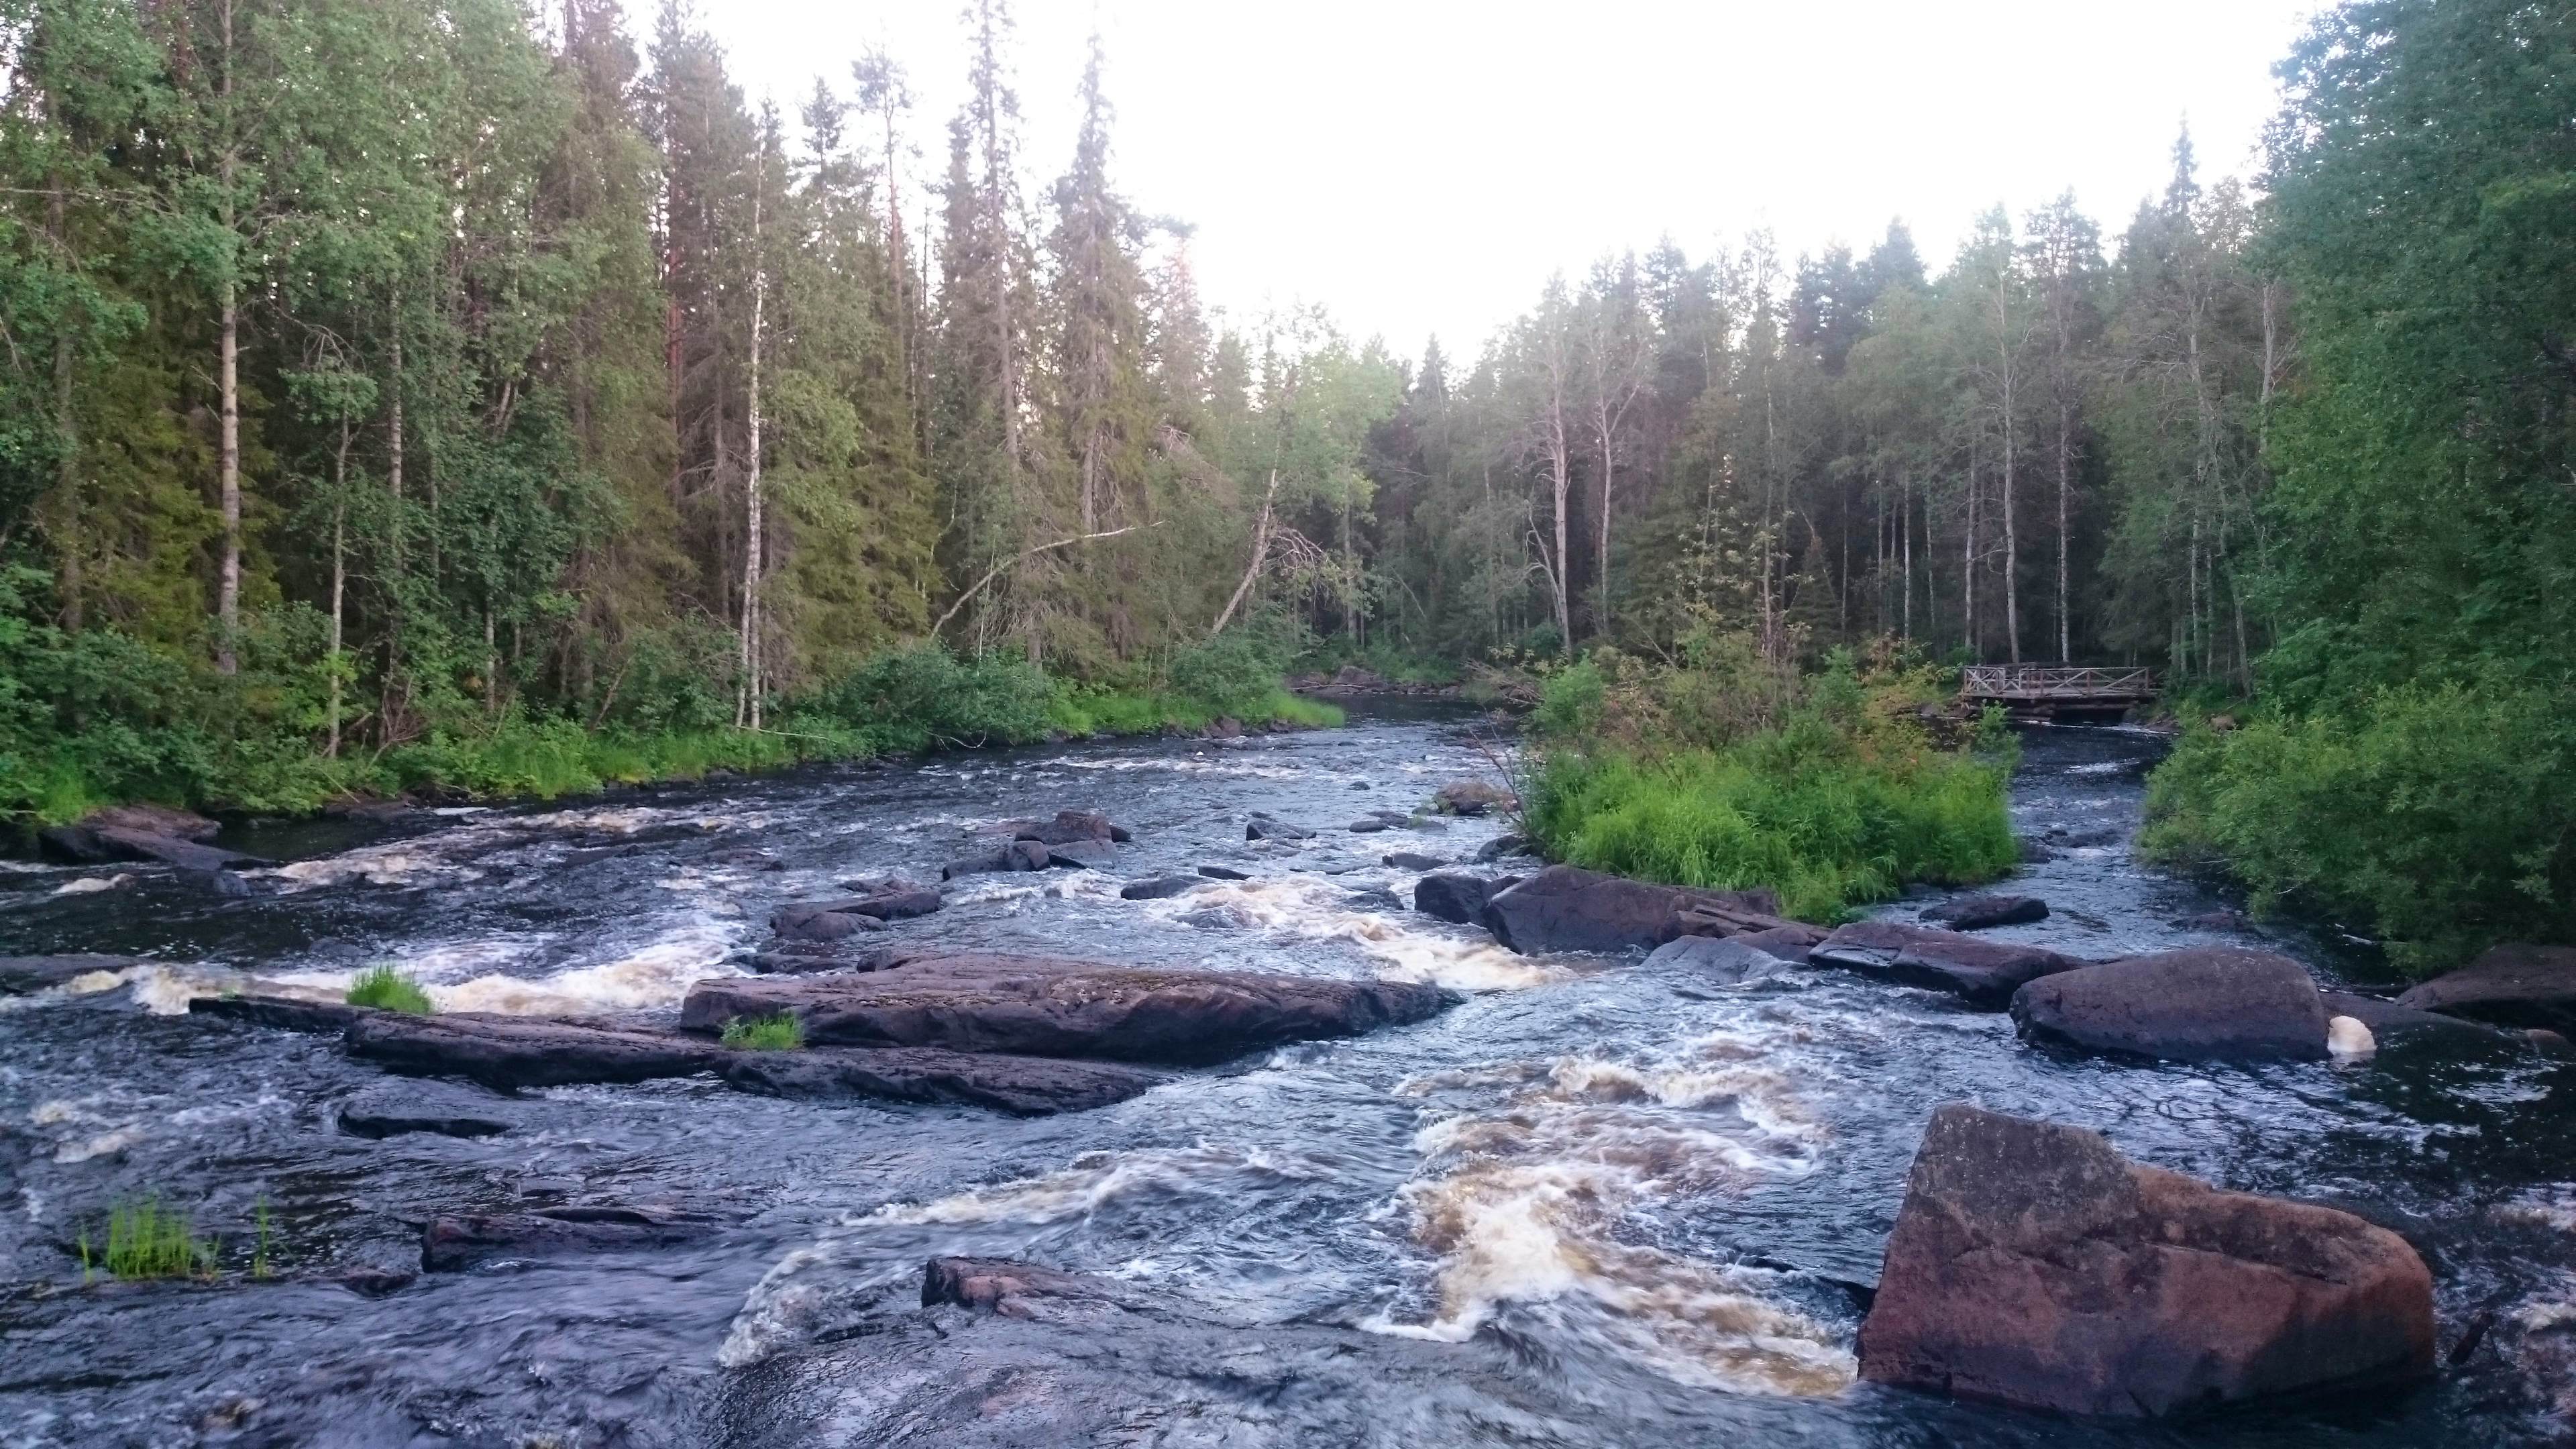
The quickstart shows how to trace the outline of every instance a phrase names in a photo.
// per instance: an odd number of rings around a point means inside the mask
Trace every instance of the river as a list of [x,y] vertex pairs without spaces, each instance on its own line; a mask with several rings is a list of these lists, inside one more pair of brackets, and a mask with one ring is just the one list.
[[[2389,1048],[2364,1065],[2156,1066],[2056,1056],[2020,1045],[2007,1018],[1830,971],[1724,989],[1627,961],[1517,955],[1403,908],[1416,873],[1380,864],[1390,850],[1469,857],[1498,823],[1352,834],[1350,819],[1492,771],[1470,719],[1386,711],[1333,731],[1214,741],[1098,742],[619,793],[591,802],[236,829],[226,842],[288,862],[233,900],[140,867],[117,890],[62,892],[108,872],[0,865],[0,952],[105,951],[155,958],[125,978],[0,1003],[0,1445],[753,1445],[1049,1442],[991,1396],[960,1421],[941,1385],[1011,1382],[1120,1405],[1118,1444],[2015,1445],[2070,1442],[2065,1422],[1855,1384],[1852,1341],[1927,1113],[1949,1099],[2099,1128],[2130,1156],[2248,1190],[2349,1202],[2410,1225],[2434,1258],[2445,1350],[2483,1307],[2499,1312],[2489,1340],[2432,1387],[2164,1426],[2086,1426],[2086,1444],[2490,1445],[2564,1442],[2556,1391],[2576,1354],[2576,1196],[2564,1067],[2522,1051]],[[739,970],[773,906],[873,872],[932,872],[997,820],[1097,808],[1135,831],[1115,871],[972,877],[901,936],[1166,964],[1435,981],[1467,999],[1430,1023],[1196,1070],[1117,1107],[1045,1119],[922,1106],[829,1106],[734,1094],[710,1079],[548,1090],[487,1103],[511,1129],[485,1138],[350,1136],[336,1125],[344,1101],[404,1087],[318,1038],[184,1015],[184,1000],[254,977],[328,990],[371,963],[398,962],[452,1010],[669,1014],[692,979]],[[2238,924],[2207,891],[2139,866],[2128,849],[2158,741],[2137,731],[2062,729],[2028,733],[2012,806],[2024,836],[2054,843],[2015,886],[2051,900],[2052,920],[1999,933],[2101,958],[2186,944],[2260,944],[2341,971],[2333,939]],[[434,1213],[602,1203],[676,1205],[722,1226],[678,1247],[521,1261],[419,1277],[419,1224]],[[1017,1322],[939,1333],[916,1306],[922,1263],[936,1253],[1011,1257],[1113,1278],[1147,1301],[1127,1339]],[[156,1195],[223,1240],[219,1283],[84,1283],[75,1245],[115,1201]],[[1164,901],[1121,901],[1117,881],[1209,863],[1251,874]],[[1316,827],[1310,842],[1247,845],[1252,810]]]

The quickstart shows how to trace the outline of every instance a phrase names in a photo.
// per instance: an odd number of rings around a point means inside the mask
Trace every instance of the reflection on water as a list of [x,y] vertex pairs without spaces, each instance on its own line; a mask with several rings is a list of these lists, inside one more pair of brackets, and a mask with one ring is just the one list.
[[[151,867],[117,888],[63,894],[64,871],[0,871],[0,950],[130,952],[156,964],[13,1001],[0,1016],[0,1214],[3,1444],[164,1444],[246,1424],[247,1442],[677,1444],[731,1441],[702,1406],[798,1356],[904,1339],[927,1256],[1011,1256],[1113,1278],[1195,1334],[1330,1329],[1363,1365],[1375,1420],[1406,1443],[2042,1443],[2050,1422],[1853,1385],[1852,1336],[1923,1120],[1957,1097],[2096,1127],[2137,1157],[2254,1190],[2346,1199],[2428,1226],[2448,1338],[2484,1303],[2503,1304],[2496,1342],[2445,1385],[2385,1406],[2225,1419],[2193,1434],[2224,1443],[2497,1444],[2545,1441],[2576,1342],[2576,1194],[2556,1068],[2528,1056],[2383,1050],[2369,1066],[2155,1067],[2064,1059],[2022,1048],[2005,1019],[1827,971],[1729,987],[1628,960],[1523,956],[1405,909],[1416,874],[1381,864],[1395,850],[1468,859],[1501,822],[1354,834],[1346,825],[1487,769],[1454,722],[1434,716],[1245,741],[1078,745],[620,795],[596,804],[239,831],[237,844],[284,859],[254,899],[214,899]],[[188,995],[258,982],[327,1000],[370,965],[400,963],[448,1010],[667,1015],[693,979],[746,969],[772,906],[888,871],[931,876],[1007,820],[1097,807],[1136,831],[1113,872],[971,877],[887,939],[1075,952],[1140,963],[1426,980],[1471,993],[1465,1005],[1415,1028],[1256,1056],[1073,1118],[1012,1120],[961,1109],[815,1105],[741,1096],[704,1080],[558,1089],[480,1105],[512,1125],[499,1137],[357,1139],[335,1129],[339,1104],[386,1081],[322,1040],[179,1016]],[[2154,740],[2113,730],[2034,733],[2014,792],[2018,828],[2052,847],[2020,886],[2052,900],[2053,920],[1998,933],[2095,956],[2246,938],[2198,888],[2142,870],[2127,849]],[[417,1266],[417,1222],[433,1213],[652,1202],[708,1214],[721,1230],[676,1247],[490,1265],[362,1295],[346,1275]],[[225,1285],[80,1287],[75,1242],[115,1200],[155,1192],[224,1241]],[[1192,1395],[1240,1398],[1205,1442],[1351,1443],[1338,1418],[1177,1366]],[[1120,900],[1118,883],[1209,863],[1248,873],[1154,902]],[[276,1282],[241,1281],[262,1209],[274,1225]],[[1243,839],[1256,809],[1317,830],[1295,845]],[[849,1442],[910,1442],[909,1431],[854,1410]],[[2265,943],[2327,963],[2314,942],[2289,934]],[[2103,1441],[2160,1443],[2159,1431],[2104,1428]]]

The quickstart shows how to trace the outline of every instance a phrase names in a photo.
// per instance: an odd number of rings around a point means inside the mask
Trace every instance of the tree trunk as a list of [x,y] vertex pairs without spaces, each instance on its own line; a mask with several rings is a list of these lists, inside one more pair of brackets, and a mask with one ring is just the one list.
[[765,326],[766,267],[758,252],[761,245],[763,176],[755,186],[753,216],[755,274],[748,381],[748,418],[749,456],[746,477],[746,530],[739,668],[741,676],[736,725],[756,731],[762,728],[761,594],[764,539],[762,480],[763,426],[761,371]]
[[1997,279],[1998,339],[2002,386],[2002,499],[2005,552],[2004,583],[2008,662],[2021,663],[2018,603],[2018,564],[2015,495],[2016,491],[2017,425],[2015,410],[2016,378],[2007,299],[2009,276]]
[[[78,432],[74,401],[75,352],[68,314],[56,323],[53,367],[55,425],[59,452],[56,482],[62,518],[59,583],[63,626],[72,633],[83,628],[83,554]],[[63,184],[58,174],[51,179],[48,198],[48,226],[58,259],[69,260],[69,253]]]
[[333,475],[332,556],[328,644],[328,692],[326,757],[336,758],[340,749],[343,683],[344,609],[346,573],[345,564],[346,467],[351,441],[351,425],[345,413],[341,420]]
[[1250,562],[1238,586],[1210,630],[1210,638],[1220,634],[1251,592],[1265,560],[1273,518],[1273,504],[1278,484],[1278,472],[1274,467],[1269,473],[1269,482],[1261,512],[1258,516]]
[[228,275],[220,287],[220,374],[220,503],[222,542],[218,592],[218,671],[227,676],[236,673],[241,567],[241,507],[238,364],[238,311],[235,286]]

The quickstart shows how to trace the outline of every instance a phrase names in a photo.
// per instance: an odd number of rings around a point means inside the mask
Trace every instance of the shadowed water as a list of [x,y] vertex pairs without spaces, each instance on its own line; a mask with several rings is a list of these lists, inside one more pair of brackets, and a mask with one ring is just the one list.
[[[1254,739],[1080,745],[618,795],[584,804],[243,832],[235,844],[287,860],[250,900],[220,900],[144,867],[115,890],[59,893],[110,871],[0,870],[0,950],[131,952],[164,965],[0,1006],[0,1445],[1018,1443],[923,1421],[892,1399],[905,1374],[971,1376],[1008,1355],[1058,1355],[1057,1390],[1134,1404],[1114,1443],[1725,1444],[2508,1444],[2552,1441],[2576,1312],[2576,1177],[2558,1067],[2525,1052],[2389,1049],[2364,1066],[2159,1067],[2061,1057],[2020,1046],[2007,1019],[1827,971],[1733,989],[1616,959],[1520,956],[1401,908],[1415,876],[1377,863],[1389,850],[1469,857],[1498,822],[1355,835],[1347,823],[1489,769],[1458,719],[1376,718],[1345,730]],[[771,906],[886,870],[930,875],[999,820],[1096,807],[1136,832],[1114,871],[971,877],[898,938],[1073,952],[1121,961],[1436,981],[1469,996],[1431,1023],[1200,1070],[1105,1111],[1024,1121],[961,1108],[805,1104],[735,1094],[706,1079],[489,1097],[501,1136],[360,1138],[338,1130],[338,1105],[390,1081],[322,1039],[176,1015],[187,996],[255,976],[327,993],[369,964],[400,963],[448,1010],[671,1014],[690,980],[741,969]],[[1926,1114],[1954,1098],[2099,1128],[2132,1156],[2250,1190],[2347,1200],[2410,1216],[2436,1259],[2445,1349],[2491,1303],[2499,1327],[2457,1373],[2416,1392],[2162,1426],[2086,1426],[1855,1385],[1851,1342]],[[2019,884],[2057,907],[2049,923],[1999,932],[2091,956],[2252,939],[2332,968],[2321,943],[2207,920],[2218,899],[2136,865],[2127,846],[2157,742],[2134,732],[2034,732],[2013,791],[2018,828],[2057,845]],[[678,1247],[484,1265],[368,1296],[339,1281],[357,1269],[417,1270],[419,1222],[437,1213],[580,1203],[658,1203],[712,1215],[717,1230]],[[923,1260],[963,1252],[1108,1275],[1151,1306],[1110,1342],[1035,1322],[944,1334],[915,1307]],[[115,1199],[156,1192],[224,1240],[221,1283],[84,1285],[75,1243]],[[1155,902],[1120,901],[1119,880],[1226,863],[1255,877]],[[1298,845],[1245,845],[1254,809],[1318,829]],[[261,1202],[274,1225],[270,1280],[248,1277]]]

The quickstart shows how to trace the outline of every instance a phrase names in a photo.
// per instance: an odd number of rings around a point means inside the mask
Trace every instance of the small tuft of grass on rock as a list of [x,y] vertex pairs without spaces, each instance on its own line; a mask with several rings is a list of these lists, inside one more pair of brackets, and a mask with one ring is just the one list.
[[[108,1217],[103,1263],[107,1272],[120,1279],[158,1279],[214,1276],[217,1247],[212,1239],[198,1237],[187,1217],[163,1205],[157,1195],[113,1204]],[[85,1280],[90,1268],[88,1236],[84,1231],[81,1241]]]
[[389,966],[373,968],[360,974],[350,986],[345,997],[347,1004],[421,1015],[434,1014],[434,1004],[418,983]]
[[721,1035],[722,1046],[738,1050],[776,1051],[801,1049],[805,1045],[802,1021],[792,1014],[782,1013],[757,1017],[734,1017],[726,1023]]

